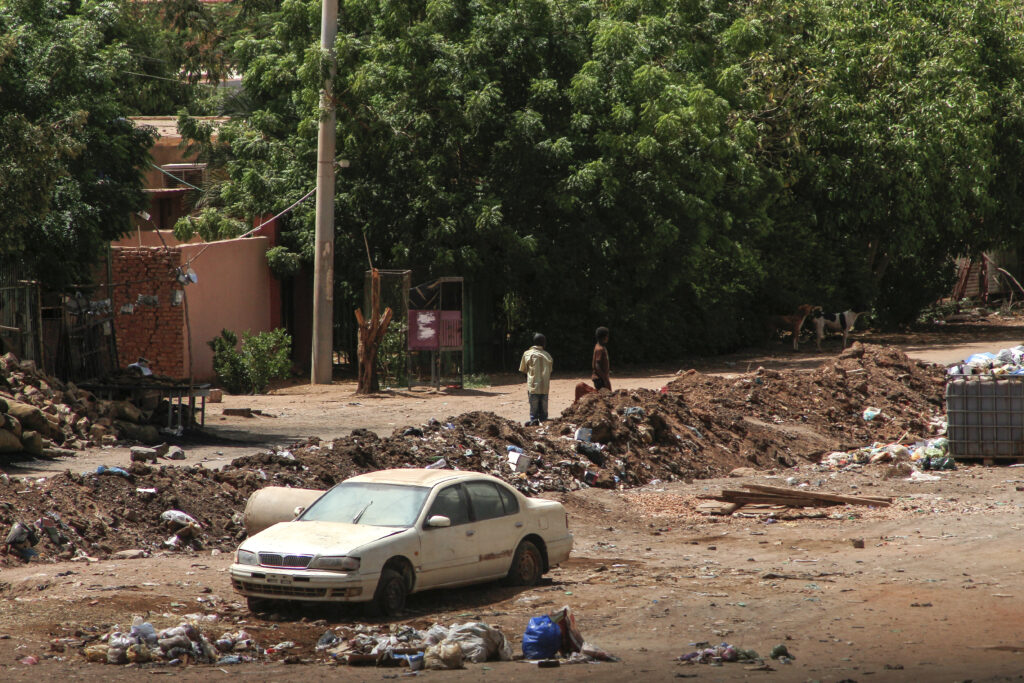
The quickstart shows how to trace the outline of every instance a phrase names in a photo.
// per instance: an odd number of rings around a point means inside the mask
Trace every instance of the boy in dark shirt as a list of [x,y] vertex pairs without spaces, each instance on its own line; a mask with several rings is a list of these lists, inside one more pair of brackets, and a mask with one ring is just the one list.
[[598,391],[603,388],[612,389],[610,379],[610,364],[608,352],[606,346],[609,336],[609,328],[601,326],[596,329],[596,343],[594,349],[592,363],[592,379],[595,387]]

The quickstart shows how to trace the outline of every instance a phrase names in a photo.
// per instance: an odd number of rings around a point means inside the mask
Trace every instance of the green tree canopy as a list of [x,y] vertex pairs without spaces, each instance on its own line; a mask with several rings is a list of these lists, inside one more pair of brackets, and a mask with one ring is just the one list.
[[153,137],[126,120],[119,85],[131,59],[123,43],[108,38],[112,27],[122,20],[119,3],[10,0],[0,7],[0,189],[0,259],[21,264],[53,287],[86,279],[104,244],[127,230],[129,212],[144,207],[139,174]]
[[[1022,8],[1009,0],[754,0],[476,1],[342,0],[337,53],[338,155],[352,162],[338,177],[336,275],[358,289],[365,264],[364,234],[378,266],[415,268],[418,278],[460,273],[511,327],[543,329],[553,347],[581,355],[594,326],[609,323],[633,360],[673,357],[687,350],[724,350],[755,339],[765,311],[786,312],[804,301],[840,308],[873,306],[891,322],[905,320],[947,287],[951,258],[1018,240],[1023,208],[1017,175],[1021,156]],[[235,32],[231,58],[241,71],[252,111],[221,130],[216,144],[196,125],[194,135],[225,179],[206,196],[206,204],[241,220],[280,211],[314,186],[318,94],[327,68],[319,46],[319,1],[285,0]],[[286,218],[285,247],[307,261],[312,259],[313,206],[305,203]],[[340,293],[358,301],[347,283]]]

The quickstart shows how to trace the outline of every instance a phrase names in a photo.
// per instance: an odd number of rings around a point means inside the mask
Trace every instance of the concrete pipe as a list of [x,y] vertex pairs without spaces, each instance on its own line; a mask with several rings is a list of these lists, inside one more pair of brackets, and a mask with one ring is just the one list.
[[243,522],[249,537],[277,523],[293,520],[296,516],[296,508],[305,508],[323,494],[324,490],[305,489],[270,486],[256,491],[249,497],[244,511]]

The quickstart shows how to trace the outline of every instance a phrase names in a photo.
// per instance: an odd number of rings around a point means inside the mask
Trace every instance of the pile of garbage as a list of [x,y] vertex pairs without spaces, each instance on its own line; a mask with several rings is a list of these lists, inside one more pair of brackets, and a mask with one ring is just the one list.
[[25,453],[34,456],[61,457],[90,446],[115,444],[119,437],[155,443],[159,436],[156,427],[146,424],[148,416],[130,401],[103,401],[72,383],[65,383],[42,372],[33,361],[19,361],[11,352],[0,357],[0,454]]
[[890,464],[909,463],[921,471],[957,469],[955,461],[949,454],[949,441],[945,436],[919,441],[908,446],[897,443],[885,444],[879,443],[846,452],[833,452],[824,457],[819,464],[820,468],[838,471],[847,471],[860,468],[866,465],[883,463]]
[[951,365],[946,372],[952,377],[968,375],[1024,375],[1024,345],[1019,345],[1011,348],[1005,348],[996,353],[987,352],[974,354],[965,359],[962,363]]
[[265,646],[238,624],[215,637],[205,630],[213,627],[199,615],[188,615],[175,626],[159,630],[141,616],[134,616],[129,630],[116,625],[74,642],[82,656],[89,662],[113,664],[213,664],[219,666],[257,661],[310,661],[302,658],[307,655],[336,664],[355,666],[405,666],[414,671],[422,669],[462,669],[468,663],[522,659],[533,661],[562,658],[569,663],[619,660],[597,647],[585,642],[578,629],[571,609],[567,606],[554,613],[531,619],[523,635],[523,654],[515,653],[511,641],[498,627],[478,620],[446,626],[436,623],[422,629],[410,624],[342,625],[324,631],[314,646],[288,641]]
[[171,665],[198,663],[205,663],[221,665],[254,661],[262,652],[245,630],[224,633],[213,641],[195,623],[186,621],[177,626],[157,631],[155,627],[140,616],[135,616],[129,631],[122,631],[118,625],[100,638],[99,642],[82,646],[80,653],[89,662],[116,664],[140,664],[155,662]]
[[[676,660],[692,664],[719,664],[731,662],[749,662],[764,664],[763,658],[754,650],[741,648],[724,642],[716,646],[712,646],[706,642],[690,644],[698,649],[678,657]],[[772,648],[770,658],[788,664],[795,658],[784,644],[779,644]]]
[[[829,452],[852,450],[866,442],[935,436],[943,404],[944,368],[911,360],[898,349],[859,345],[813,372],[759,370],[729,379],[690,371],[659,391],[637,390],[592,393],[582,397],[557,419],[531,428],[486,412],[474,412],[397,429],[385,439],[363,429],[329,443],[313,439],[282,451],[238,458],[225,468],[225,476],[242,479],[260,471],[280,485],[323,489],[357,473],[391,467],[432,467],[479,471],[498,476],[527,494],[549,491],[569,491],[588,486],[615,488],[640,486],[655,481],[719,477],[740,466],[773,467],[816,461]],[[862,415],[866,406],[877,406],[877,417],[867,422]]]
[[510,661],[513,657],[512,646],[500,629],[482,622],[468,622],[447,627],[436,623],[424,632],[406,624],[376,627],[360,625],[326,631],[319,639],[315,649],[338,663],[356,666],[409,666],[412,670],[427,669],[463,669],[465,662],[481,663],[489,660]]

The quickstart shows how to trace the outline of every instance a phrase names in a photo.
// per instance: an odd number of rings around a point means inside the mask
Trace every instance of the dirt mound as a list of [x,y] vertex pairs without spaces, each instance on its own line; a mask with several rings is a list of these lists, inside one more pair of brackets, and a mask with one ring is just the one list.
[[[819,459],[823,454],[880,441],[913,440],[929,436],[930,421],[941,412],[945,370],[913,361],[896,349],[857,346],[812,372],[762,370],[729,378],[687,373],[659,392],[646,390],[591,393],[541,427],[526,427],[488,412],[476,412],[397,429],[387,438],[362,429],[328,443],[313,439],[277,452],[264,452],[236,459],[217,472],[198,467],[132,465],[127,471],[81,474],[67,473],[43,480],[0,478],[0,534],[17,521],[37,523],[43,538],[40,547],[45,557],[100,557],[128,548],[152,551],[211,548],[231,551],[244,534],[240,515],[251,492],[268,485],[324,489],[357,473],[395,467],[441,467],[494,474],[527,494],[578,489],[587,486],[632,487],[658,480],[720,476],[741,465],[766,468]],[[169,509],[189,514],[197,524],[181,528],[160,518]],[[529,466],[512,467],[509,452],[529,457]],[[863,415],[868,406],[881,412],[869,422]],[[589,438],[574,439],[578,429],[590,430]]]
[[[729,425],[739,440],[739,446],[745,457],[757,449],[785,447],[790,455],[817,460],[827,451],[846,450],[875,442],[922,439],[934,434],[932,423],[943,411],[945,372],[943,367],[912,360],[897,348],[855,344],[840,356],[811,372],[765,370],[760,368],[755,372],[731,378],[713,377],[691,372],[672,382],[668,390],[683,397],[693,411],[703,419]],[[865,411],[870,408],[880,413],[867,420]]]
[[[942,412],[944,369],[911,360],[898,349],[857,345],[812,372],[763,370],[728,378],[686,373],[659,392],[647,390],[604,392],[586,395],[556,419],[539,428],[523,426],[487,412],[472,412],[419,426],[401,428],[385,439],[360,429],[327,445],[314,442],[294,447],[285,461],[265,456],[234,461],[229,469],[247,469],[258,463],[264,470],[297,486],[312,479],[325,487],[359,472],[392,467],[440,466],[491,473],[527,493],[574,490],[588,484],[607,487],[643,485],[657,479],[704,478],[722,475],[739,466],[773,467],[820,459],[824,454],[876,442],[925,438],[932,433],[932,420]],[[509,448],[520,449],[532,460],[526,471],[517,471],[508,462]],[[573,439],[578,428],[590,429],[589,441]],[[867,407],[879,412],[869,422],[863,414]]]

